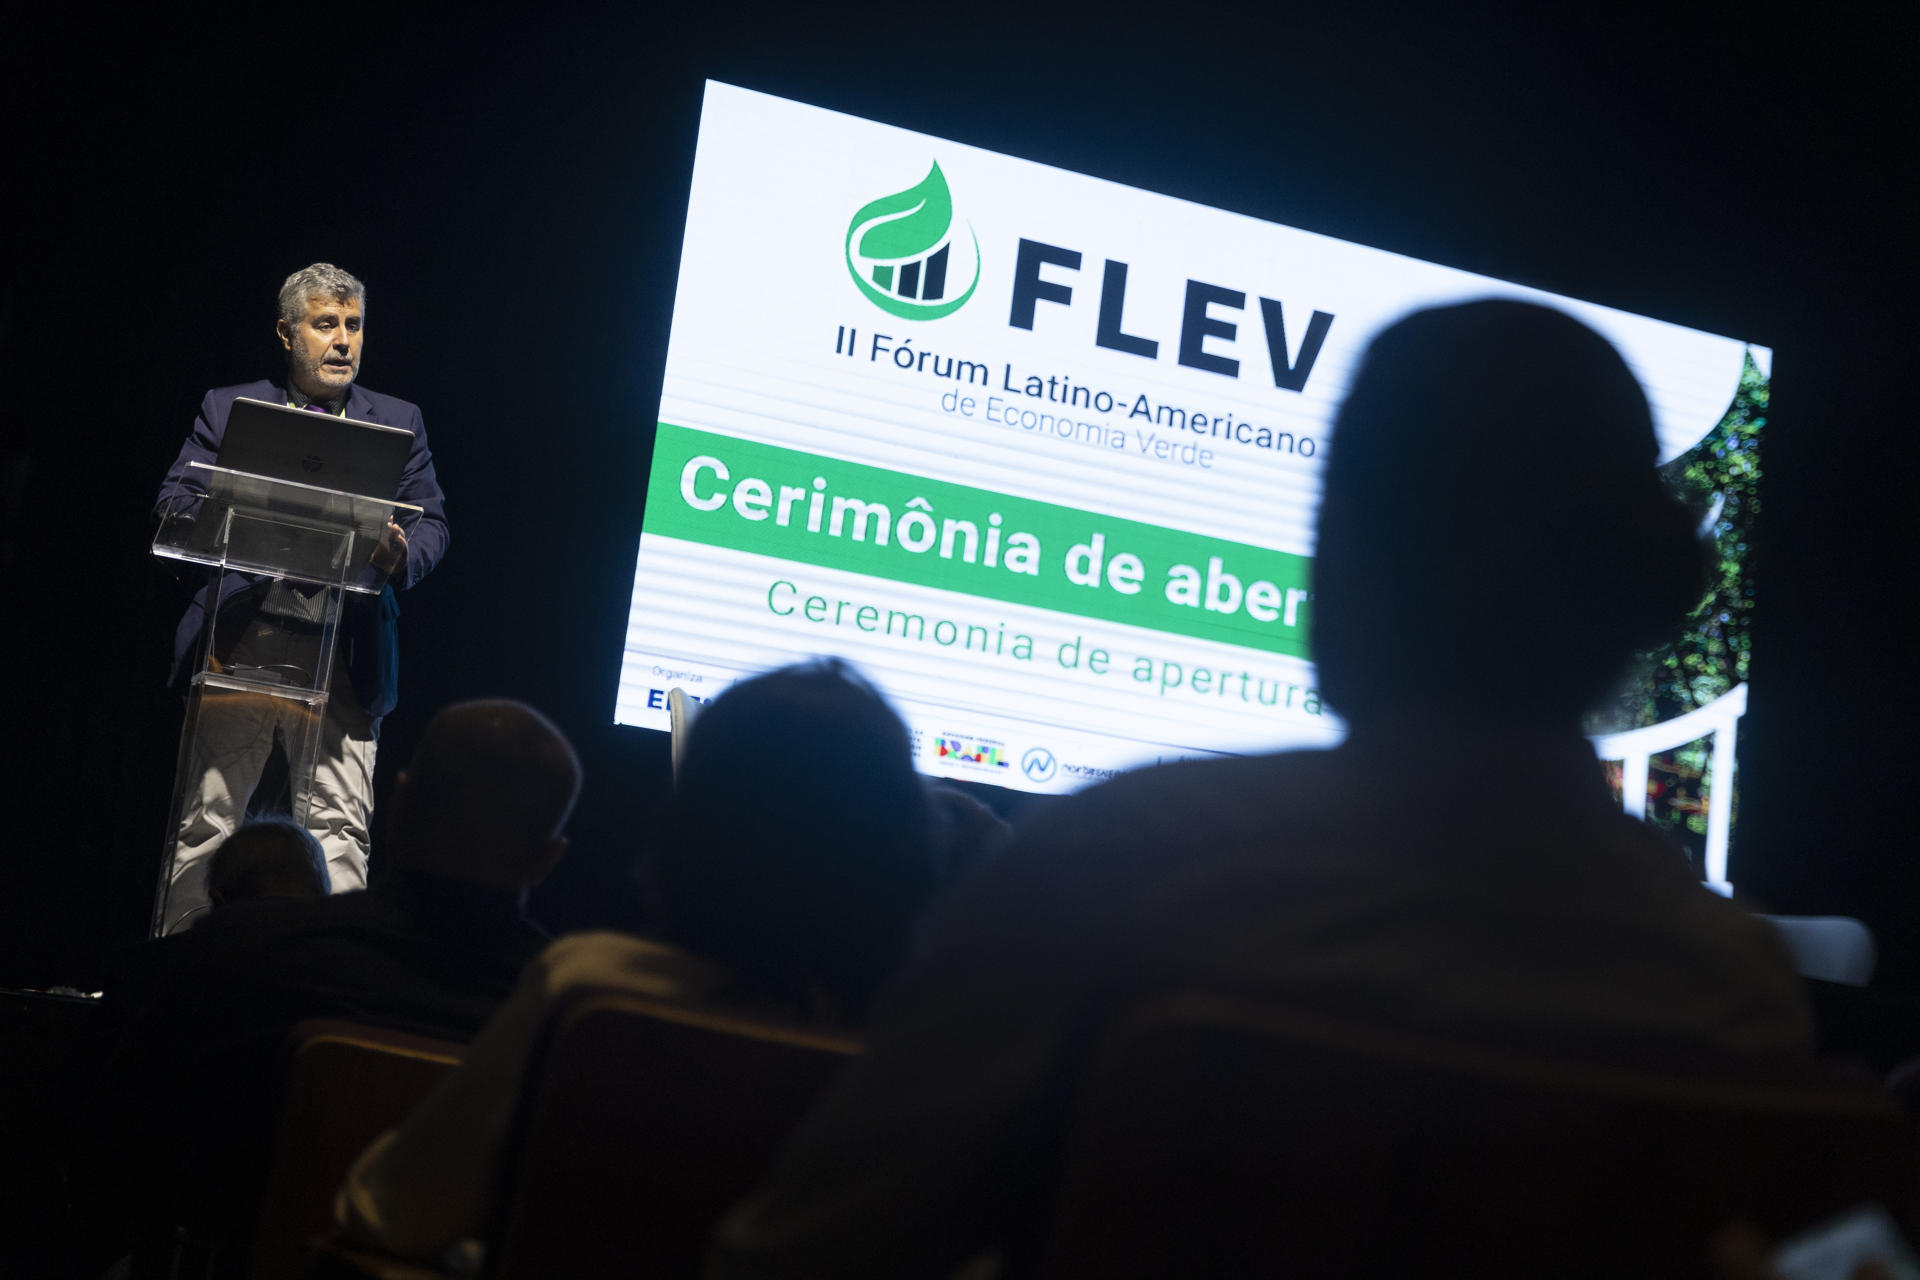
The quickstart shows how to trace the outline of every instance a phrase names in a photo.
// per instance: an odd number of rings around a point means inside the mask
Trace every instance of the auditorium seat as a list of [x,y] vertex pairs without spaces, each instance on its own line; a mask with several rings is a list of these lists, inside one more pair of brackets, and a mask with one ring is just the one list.
[[359,1023],[315,1019],[297,1025],[289,1038],[279,1122],[246,1272],[252,1280],[279,1280],[300,1275],[309,1245],[333,1230],[333,1196],[354,1158],[379,1134],[399,1123],[458,1061],[464,1045]]
[[1143,1003],[1109,1028],[1084,1074],[1053,1211],[1041,1232],[1034,1272],[1051,1280],[1113,1280],[1264,1275],[1686,1276],[1704,1274],[1706,1241],[1729,1223],[1749,1224],[1777,1239],[1865,1201],[1883,1202],[1911,1232],[1916,1191],[1915,1132],[1906,1115],[1880,1091],[1825,1080],[1675,1078],[1540,1060],[1413,1034],[1362,1027],[1216,996],[1181,995]]
[[[785,1136],[858,1046],[844,1037],[602,989],[569,992],[550,1017],[530,1064],[505,1156],[507,1180],[487,1234],[484,1274],[492,1280],[641,1275],[696,1275],[718,1216],[756,1186]],[[392,1280],[424,1274],[416,1268],[332,1244],[312,1264],[309,1277],[380,1276]]]

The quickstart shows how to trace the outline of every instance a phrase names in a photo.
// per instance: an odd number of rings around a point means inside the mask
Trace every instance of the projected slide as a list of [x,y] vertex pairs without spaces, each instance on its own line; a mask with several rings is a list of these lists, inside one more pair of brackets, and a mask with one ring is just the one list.
[[[1746,344],[717,83],[706,90],[616,716],[618,722],[664,729],[669,688],[709,698],[739,677],[813,654],[843,654],[883,687],[911,724],[922,771],[1032,790],[1061,791],[1155,760],[1336,743],[1343,728],[1319,697],[1309,647],[1314,516],[1332,415],[1371,335],[1412,308],[1497,294],[1556,304],[1607,334],[1637,371],[1654,406],[1664,459],[1679,463],[1716,438],[1741,395],[1764,408],[1767,353]],[[1679,680],[1652,666],[1615,730],[1673,718],[1726,693],[1745,675]],[[1711,519],[1745,519],[1720,493]]]

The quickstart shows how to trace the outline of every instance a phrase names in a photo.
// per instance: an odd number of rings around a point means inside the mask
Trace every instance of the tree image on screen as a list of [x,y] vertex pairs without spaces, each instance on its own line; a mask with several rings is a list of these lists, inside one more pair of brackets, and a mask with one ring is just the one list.
[[[1747,682],[1754,601],[1752,528],[1760,510],[1760,434],[1767,420],[1770,380],[1748,351],[1734,397],[1720,423],[1690,449],[1661,466],[1662,478],[1699,518],[1702,537],[1711,543],[1707,593],[1673,641],[1638,656],[1610,705],[1596,714],[1589,728],[1601,734],[1661,723],[1712,703]],[[1698,861],[1706,838],[1710,804],[1726,802],[1737,812],[1738,782],[1723,799],[1713,791],[1711,736],[1655,755],[1649,762],[1646,819],[1678,839]]]

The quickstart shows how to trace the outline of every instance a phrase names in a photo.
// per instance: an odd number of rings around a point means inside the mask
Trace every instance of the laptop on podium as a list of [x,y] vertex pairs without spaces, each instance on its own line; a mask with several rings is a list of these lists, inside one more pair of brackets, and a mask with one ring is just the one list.
[[395,499],[414,438],[411,431],[243,397],[234,401],[216,463],[217,467],[387,500]]

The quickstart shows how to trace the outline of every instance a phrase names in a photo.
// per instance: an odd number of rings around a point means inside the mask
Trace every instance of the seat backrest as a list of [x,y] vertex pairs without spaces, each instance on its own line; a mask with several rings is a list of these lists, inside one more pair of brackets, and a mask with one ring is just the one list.
[[313,1019],[293,1028],[285,1058],[283,1099],[261,1211],[256,1224],[247,1274],[255,1280],[300,1276],[307,1246],[334,1229],[333,1197],[353,1160],[377,1135],[398,1124],[458,1061],[465,1045],[352,1022]]
[[1867,986],[1876,966],[1877,955],[1872,932],[1861,920],[1843,916],[1797,916],[1763,915],[1764,919],[1778,931],[1793,957],[1796,970],[1803,976],[1852,986]]
[[571,992],[554,1014],[532,1059],[505,1167],[511,1171],[487,1246],[487,1274],[500,1280],[566,1276],[695,1275],[719,1215],[758,1184],[783,1139],[858,1046],[853,1040],[606,990]]
[[1783,1236],[1840,1209],[1878,1199],[1910,1225],[1915,1183],[1915,1137],[1905,1115],[1879,1091],[1836,1084],[1680,1079],[1535,1060],[1417,1035],[1361,1028],[1215,996],[1176,996],[1138,1006],[1103,1038],[1083,1079],[1053,1215],[1042,1235],[1038,1271],[1052,1280],[1299,1275],[1700,1275],[1710,1234],[1738,1219]]

